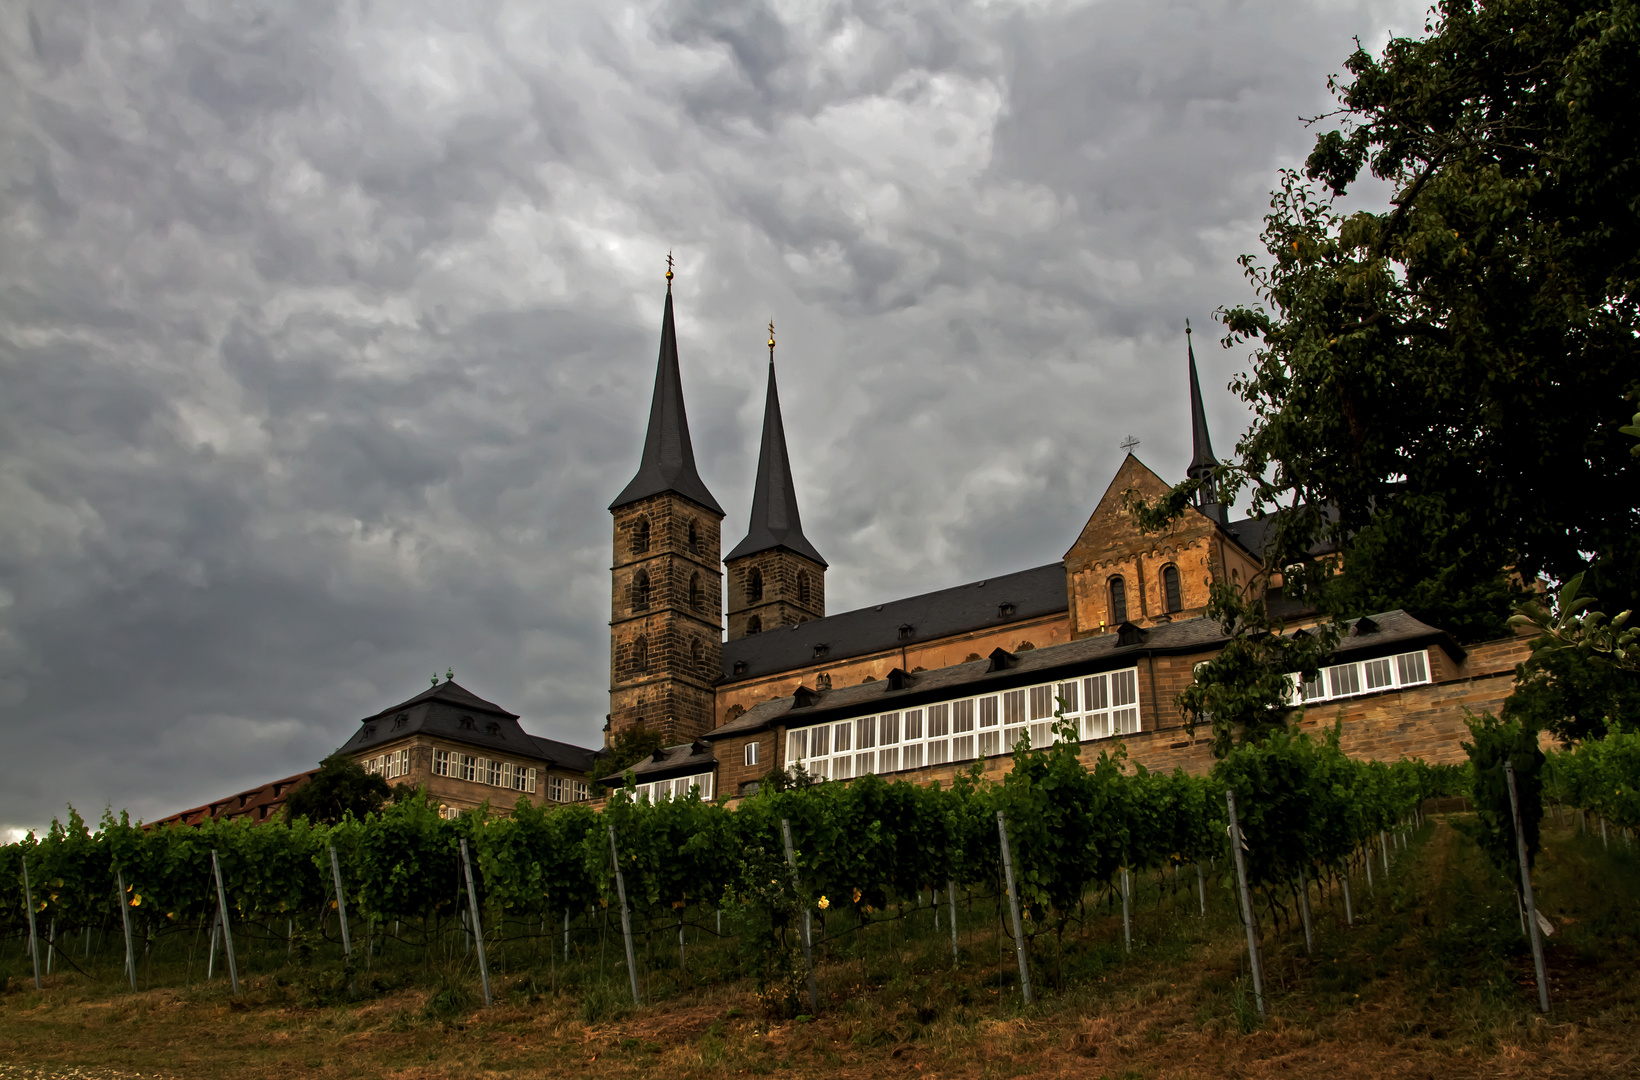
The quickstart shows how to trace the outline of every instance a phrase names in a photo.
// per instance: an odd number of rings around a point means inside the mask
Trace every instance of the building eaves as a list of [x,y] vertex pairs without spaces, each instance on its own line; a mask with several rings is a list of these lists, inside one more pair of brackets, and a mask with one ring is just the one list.
[[[635,776],[636,782],[641,784],[712,771],[716,765],[716,755],[710,745],[702,743],[686,743],[661,749],[642,761],[628,767]],[[598,778],[597,783],[610,788],[620,788],[624,783],[624,772]]]

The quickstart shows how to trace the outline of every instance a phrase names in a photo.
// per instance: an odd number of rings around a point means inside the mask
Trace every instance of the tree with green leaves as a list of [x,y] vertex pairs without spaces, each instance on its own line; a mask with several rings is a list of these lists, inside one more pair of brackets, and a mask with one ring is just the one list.
[[359,819],[379,810],[393,797],[393,791],[381,776],[368,773],[356,760],[341,754],[333,754],[322,761],[319,770],[305,782],[295,787],[287,797],[284,806],[285,817],[289,820],[304,818],[314,823],[335,824],[349,814]]
[[[1224,310],[1227,347],[1253,342],[1252,367],[1231,385],[1253,408],[1252,426],[1215,479],[1224,498],[1251,489],[1254,510],[1280,512],[1271,565],[1302,561],[1319,539],[1339,545],[1345,574],[1313,585],[1324,609],[1353,614],[1402,607],[1467,639],[1500,635],[1522,582],[1543,574],[1564,581],[1588,566],[1592,591],[1612,599],[1640,596],[1640,466],[1620,428],[1640,392],[1640,124],[1640,3],[1631,0],[1444,0],[1431,11],[1424,37],[1394,39],[1376,56],[1357,48],[1334,87],[1340,104],[1301,173],[1285,173],[1263,230],[1268,257],[1242,259],[1260,302]],[[1334,200],[1352,192],[1371,200],[1368,175],[1390,185],[1387,204],[1347,212]],[[1199,480],[1175,488],[1163,510],[1185,506]]]
[[1198,665],[1194,682],[1175,698],[1192,736],[1200,724],[1210,725],[1214,755],[1223,759],[1237,741],[1259,742],[1273,732],[1284,730],[1294,706],[1293,674],[1311,679],[1330,656],[1347,627],[1338,620],[1289,634],[1261,603],[1247,599],[1235,588],[1214,584],[1207,610],[1208,617],[1218,620],[1229,641],[1216,656]]

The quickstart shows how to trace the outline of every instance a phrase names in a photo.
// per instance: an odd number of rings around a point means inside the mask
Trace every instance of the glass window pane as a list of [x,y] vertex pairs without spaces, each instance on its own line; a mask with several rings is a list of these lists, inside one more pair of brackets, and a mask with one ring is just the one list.
[[1363,666],[1366,685],[1369,690],[1390,686],[1392,681],[1390,662],[1388,658],[1367,661]]
[[1303,682],[1303,696],[1306,701],[1322,700],[1327,696],[1324,681],[1324,672],[1318,672],[1315,679]]
[[1075,681],[1059,683],[1058,695],[1063,701],[1064,712],[1068,715],[1077,713],[1081,711],[1078,704],[1079,694],[1079,683]]
[[1130,669],[1125,671],[1115,672],[1109,676],[1112,705],[1117,706],[1133,705],[1137,703],[1137,670]]
[[[855,744],[858,749],[867,749],[876,746],[876,717],[863,717],[856,720],[856,735]],[[870,771],[868,766],[864,771]]]
[[1332,696],[1336,697],[1360,693],[1359,668],[1356,664],[1335,665],[1328,669],[1329,688]]
[[833,779],[842,780],[851,779],[854,775],[854,755],[845,755],[832,758],[833,772]]
[[831,729],[829,725],[822,725],[811,729],[809,752],[811,757],[820,757],[830,754],[830,733]]
[[1024,690],[1006,692],[1003,696],[1003,721],[1005,726],[1021,724],[1025,721],[1025,715],[1026,695]]
[[950,708],[948,704],[939,704],[931,706],[928,710],[928,729],[927,733],[930,738],[942,737],[949,734],[949,724]]
[[974,731],[974,702],[971,698],[952,703],[953,721],[953,733],[962,733]]
[[1109,727],[1109,712],[1104,712],[1085,714],[1082,719],[1082,737],[1089,740],[1106,738],[1111,734]]
[[993,756],[1000,753],[1000,732],[994,728],[987,731],[982,731],[978,737],[979,755],[983,757]]
[[899,743],[899,726],[900,716],[897,712],[880,715],[878,725],[879,745],[887,746]]
[[1029,724],[1029,732],[1032,746],[1036,748],[1048,747],[1053,741],[1051,723],[1040,721]]
[[1113,725],[1117,734],[1132,734],[1139,730],[1138,710],[1134,708],[1112,710]]
[[952,741],[952,761],[957,762],[971,760],[975,755],[974,735],[956,737]]
[[907,742],[923,739],[923,710],[907,710],[903,715],[903,739]]
[[888,773],[896,771],[900,768],[898,748],[878,750],[878,773]]
[[1106,676],[1100,675],[1087,678],[1083,680],[1083,688],[1085,696],[1084,708],[1089,711],[1103,710],[1109,707],[1108,692],[1108,681]]
[[902,768],[907,769],[921,768],[923,761],[923,745],[919,743],[914,743],[905,746],[902,751]]
[[852,721],[844,721],[833,726],[832,732],[834,753],[843,753],[851,750],[853,729]]
[[948,739],[937,739],[927,742],[927,764],[931,766],[950,762],[950,743]]
[[1425,653],[1420,651],[1401,655],[1396,657],[1399,678],[1401,685],[1408,685],[1429,682]]
[[1030,719],[1039,720],[1048,718],[1053,715],[1055,706],[1053,689],[1051,685],[1030,687],[1029,692],[1029,699]]
[[855,776],[863,776],[874,772],[875,754],[870,752],[855,754]]
[[802,730],[789,732],[788,739],[788,762],[796,762],[804,760],[807,756],[807,732]]

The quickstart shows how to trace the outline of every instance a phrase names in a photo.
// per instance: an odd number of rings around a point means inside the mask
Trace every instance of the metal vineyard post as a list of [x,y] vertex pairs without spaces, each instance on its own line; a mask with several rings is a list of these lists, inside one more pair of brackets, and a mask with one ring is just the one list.
[[1028,1005],[1032,1003],[1033,998],[1021,921],[1020,911],[1007,835],[1004,811],[997,810],[997,820],[1002,857],[1014,936],[1016,956],[1018,961],[1024,1002]]
[[608,827],[611,851],[615,872],[627,963],[633,1001],[635,1005],[640,1003],[638,983],[631,931],[630,916],[627,904],[626,894],[614,827],[611,823]]
[[29,929],[29,950],[32,962],[34,985],[36,990],[40,990],[42,986],[37,937],[36,918],[28,872],[26,856],[22,860],[22,872]]
[[1521,881],[1521,889],[1526,909],[1526,917],[1533,954],[1540,1008],[1543,1013],[1549,1013],[1548,989],[1541,937],[1537,920],[1537,911],[1531,882],[1526,843],[1523,833],[1513,763],[1505,760],[1505,772],[1510,798],[1513,825],[1516,839]]
[[125,950],[125,966],[131,988],[134,992],[136,988],[135,969],[135,959],[129,914],[129,907],[125,899],[126,888],[123,879],[123,870],[116,870],[117,902],[121,913]]
[[[806,965],[809,1001],[811,1014],[818,1011],[817,1000],[817,988],[813,968],[811,938],[811,911],[807,904],[802,902],[800,895],[798,899],[802,907],[801,940]],[[800,885],[789,820],[782,818],[781,823],[785,855],[791,871],[794,896],[800,892]]]
[[1253,981],[1257,1011],[1261,1015],[1265,1013],[1262,983],[1261,961],[1254,922],[1254,913],[1242,849],[1242,841],[1237,815],[1234,789],[1227,789],[1226,794],[1231,837],[1231,847],[1238,878],[1241,904],[1248,945],[1250,967]]
[[466,837],[461,837],[460,842],[460,852],[467,890],[471,917],[479,965],[485,1007],[491,1006],[492,1000],[482,926]]
[[213,872],[218,898],[223,937],[233,993],[237,995],[240,991],[237,969],[236,957],[234,951],[228,910],[218,856],[214,847],[211,851]]

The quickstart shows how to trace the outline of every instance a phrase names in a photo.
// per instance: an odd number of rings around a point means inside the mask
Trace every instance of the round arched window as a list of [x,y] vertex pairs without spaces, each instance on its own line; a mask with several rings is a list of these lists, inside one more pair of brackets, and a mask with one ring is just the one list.
[[1108,580],[1110,623],[1119,624],[1128,621],[1127,599],[1124,578],[1116,575]]
[[1163,567],[1161,573],[1161,582],[1165,611],[1169,613],[1179,612],[1182,608],[1182,603],[1179,571],[1172,563]]

